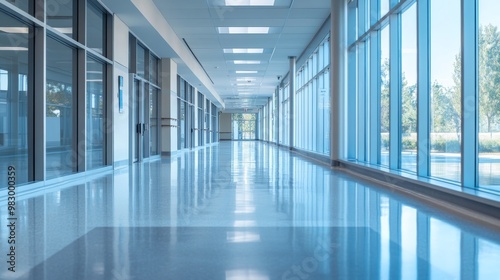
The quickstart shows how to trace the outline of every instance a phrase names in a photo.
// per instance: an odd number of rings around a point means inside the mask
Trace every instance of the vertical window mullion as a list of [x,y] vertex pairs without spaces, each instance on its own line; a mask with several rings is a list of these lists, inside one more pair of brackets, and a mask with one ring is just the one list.
[[389,109],[390,107],[389,117],[390,137],[389,141],[390,149],[390,154],[389,165],[391,169],[399,169],[401,166],[401,132],[400,134],[401,126],[401,91],[401,18],[400,14],[394,14],[390,16],[390,74],[389,72],[390,80],[390,102]]
[[417,64],[417,89],[418,93],[417,98],[417,173],[420,176],[429,176],[430,158],[430,71],[430,4],[429,0],[419,0],[417,3]]
[[478,184],[478,143],[477,139],[478,131],[478,117],[479,107],[478,102],[478,56],[478,36],[477,32],[478,28],[478,6],[477,1],[462,0],[462,73],[461,79],[462,79],[462,103],[461,107],[462,113],[462,143],[461,147],[462,155],[462,185],[468,187],[476,187]]

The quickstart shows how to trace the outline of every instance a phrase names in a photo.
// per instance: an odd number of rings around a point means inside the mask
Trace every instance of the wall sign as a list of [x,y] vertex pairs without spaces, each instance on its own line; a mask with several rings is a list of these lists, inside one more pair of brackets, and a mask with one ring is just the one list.
[[119,113],[123,113],[124,109],[123,111],[123,76],[118,76],[118,99]]

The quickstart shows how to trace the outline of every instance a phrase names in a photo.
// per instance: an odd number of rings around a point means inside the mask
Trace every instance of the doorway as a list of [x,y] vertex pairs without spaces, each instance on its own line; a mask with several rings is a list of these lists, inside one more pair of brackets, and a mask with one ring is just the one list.
[[135,74],[131,74],[130,79],[130,98],[129,102],[130,106],[130,158],[132,162],[140,162],[149,157],[150,155],[150,135],[149,131],[150,127],[149,105],[150,103],[149,84]]

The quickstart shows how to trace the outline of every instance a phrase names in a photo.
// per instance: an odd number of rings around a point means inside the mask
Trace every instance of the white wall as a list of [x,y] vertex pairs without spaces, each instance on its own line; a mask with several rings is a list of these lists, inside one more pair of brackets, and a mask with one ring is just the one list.
[[[114,60],[113,83],[113,92],[111,93],[113,96],[113,132],[114,136],[113,145],[114,163],[121,162],[129,160],[129,75],[128,71],[129,65],[129,28],[116,16],[114,16],[114,31],[113,35],[114,39]],[[118,101],[118,76],[122,76],[124,81],[123,86],[123,97],[124,109],[122,113],[119,112]]]

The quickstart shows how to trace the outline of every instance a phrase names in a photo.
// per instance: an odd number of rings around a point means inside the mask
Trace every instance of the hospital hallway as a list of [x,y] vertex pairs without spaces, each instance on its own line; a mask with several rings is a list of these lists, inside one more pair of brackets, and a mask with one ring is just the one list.
[[16,272],[8,271],[5,252],[9,252],[6,201],[0,203],[1,225],[0,250],[3,254],[0,279],[100,279],[113,280],[136,279],[274,280],[337,279],[496,279],[500,274],[500,233],[493,228],[458,213],[397,189],[356,177],[340,169],[332,168],[273,145],[257,141],[224,141],[216,145],[180,152],[171,157],[139,163],[103,173],[82,176],[79,180],[19,193],[17,200],[16,243]]

